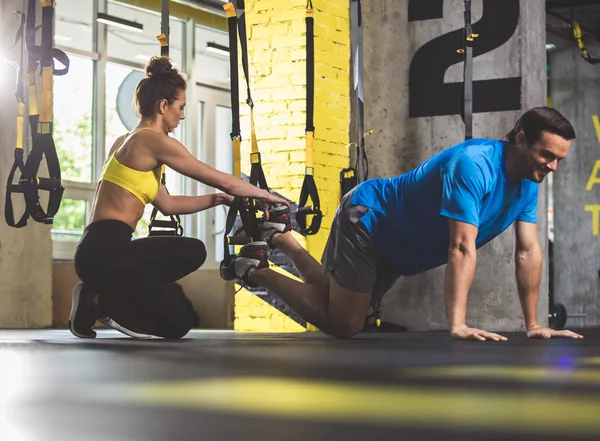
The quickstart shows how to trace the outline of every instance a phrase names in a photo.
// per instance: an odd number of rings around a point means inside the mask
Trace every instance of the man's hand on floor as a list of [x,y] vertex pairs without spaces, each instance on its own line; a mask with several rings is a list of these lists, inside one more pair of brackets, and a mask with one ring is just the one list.
[[544,327],[537,325],[527,330],[527,338],[539,338],[548,339],[554,337],[572,338],[577,339],[584,337],[569,330],[556,330],[549,328]]
[[488,340],[499,341],[505,341],[508,339],[501,335],[489,332],[479,329],[475,328],[471,328],[465,325],[460,326],[456,327],[451,330],[451,335],[454,339],[461,340],[475,340],[484,341]]

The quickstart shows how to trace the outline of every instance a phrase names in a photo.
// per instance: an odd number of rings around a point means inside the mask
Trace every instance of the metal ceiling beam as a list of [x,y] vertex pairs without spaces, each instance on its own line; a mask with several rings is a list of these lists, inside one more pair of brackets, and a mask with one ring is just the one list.
[[600,6],[600,0],[546,0],[546,10],[565,8],[575,7],[590,6]]
[[215,13],[219,15],[226,16],[223,6],[226,2],[219,0],[172,0],[173,2],[188,6],[194,8],[204,10],[208,12]]
[[[548,15],[549,15],[555,18],[568,24],[571,28],[572,30],[572,20],[562,15],[555,12],[550,11],[546,11]],[[580,27],[581,31],[590,35],[596,39],[598,39],[598,33],[585,27],[580,25]]]
[[[191,18],[195,19],[196,23],[208,27],[225,31],[228,31],[228,24],[225,12],[222,6],[224,3],[217,0],[171,0],[170,9],[170,15],[184,20]],[[121,3],[157,12],[161,11],[161,0],[117,0]],[[220,9],[214,5],[221,4]]]

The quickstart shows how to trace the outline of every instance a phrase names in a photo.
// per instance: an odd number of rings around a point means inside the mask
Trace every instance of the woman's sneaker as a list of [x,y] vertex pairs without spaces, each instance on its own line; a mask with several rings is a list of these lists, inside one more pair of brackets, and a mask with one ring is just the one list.
[[69,320],[69,328],[72,334],[80,338],[96,338],[96,333],[92,328],[99,317],[97,309],[93,301],[93,292],[86,290],[84,284],[80,282],[74,288],[72,294],[72,305]]
[[130,337],[140,339],[148,339],[152,337],[152,335],[142,333],[135,329],[134,327],[130,326],[125,327],[109,317],[102,317],[97,320],[107,327],[111,328],[120,332]]
[[245,284],[251,287],[257,287],[259,286],[249,280],[251,273],[258,269],[268,268],[268,244],[263,241],[256,241],[243,246],[239,253],[222,260],[220,267],[220,273],[222,278],[228,281],[237,279],[241,279]]

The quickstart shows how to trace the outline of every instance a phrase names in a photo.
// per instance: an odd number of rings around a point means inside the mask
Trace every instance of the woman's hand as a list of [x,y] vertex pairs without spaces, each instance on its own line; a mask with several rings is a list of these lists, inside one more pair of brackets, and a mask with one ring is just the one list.
[[222,205],[231,206],[231,204],[234,198],[235,197],[226,193],[216,193],[217,197],[218,205]]
[[285,205],[291,209],[290,204],[286,199],[273,195],[265,190],[264,195],[257,200],[261,203],[261,208],[265,215],[266,220],[270,219],[269,218],[269,210],[271,206],[277,204],[281,204]]

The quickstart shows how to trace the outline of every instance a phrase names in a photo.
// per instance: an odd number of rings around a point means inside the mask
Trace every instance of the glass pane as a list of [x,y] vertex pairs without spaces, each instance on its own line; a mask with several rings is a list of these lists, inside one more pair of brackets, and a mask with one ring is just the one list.
[[[217,106],[215,116],[215,168],[229,174],[233,174],[233,152],[230,135],[232,119],[231,110],[229,107]],[[223,234],[226,222],[227,210],[221,206],[216,208],[215,215],[214,237],[215,245],[215,259],[218,263],[224,258],[223,247]]]
[[61,76],[54,76],[54,111],[53,115],[54,133],[54,139],[61,167],[62,179],[80,182],[92,182],[91,168],[92,162],[92,126],[93,92],[93,60],[69,54],[70,58],[70,69],[67,75]]
[[229,57],[228,52],[224,52],[217,50],[211,50],[209,44],[224,48],[228,48],[229,42],[227,33],[201,26],[196,26],[195,35],[195,67],[200,82],[210,84],[221,84],[228,88],[230,87],[230,76]]
[[232,122],[231,110],[229,107],[217,106],[216,109],[215,132],[215,168],[226,173],[233,174],[233,152],[230,135]]
[[[156,37],[161,33],[160,13],[129,6],[120,3],[108,2],[108,14],[123,19],[141,24],[143,28],[142,32],[120,28],[115,26],[107,25],[108,33],[108,56],[136,63],[146,64],[153,55],[160,55],[160,44]],[[183,22],[175,18],[170,18],[169,54],[176,67],[181,67],[182,60]]]
[[[93,51],[93,31],[94,9],[94,0],[60,0],[55,9],[55,45],[62,46],[88,51]],[[40,17],[38,17],[38,22],[40,21]]]
[[79,200],[63,198],[61,202],[60,208],[55,217],[52,226],[51,232],[53,240],[76,242],[80,240],[82,234],[86,224],[87,210],[87,204],[85,200]]
[[105,152],[108,152],[115,141],[118,137],[134,129],[137,125],[139,121],[139,116],[136,111],[133,102],[135,90],[139,81],[145,77],[143,71],[112,63],[107,63],[106,70],[106,139]]

